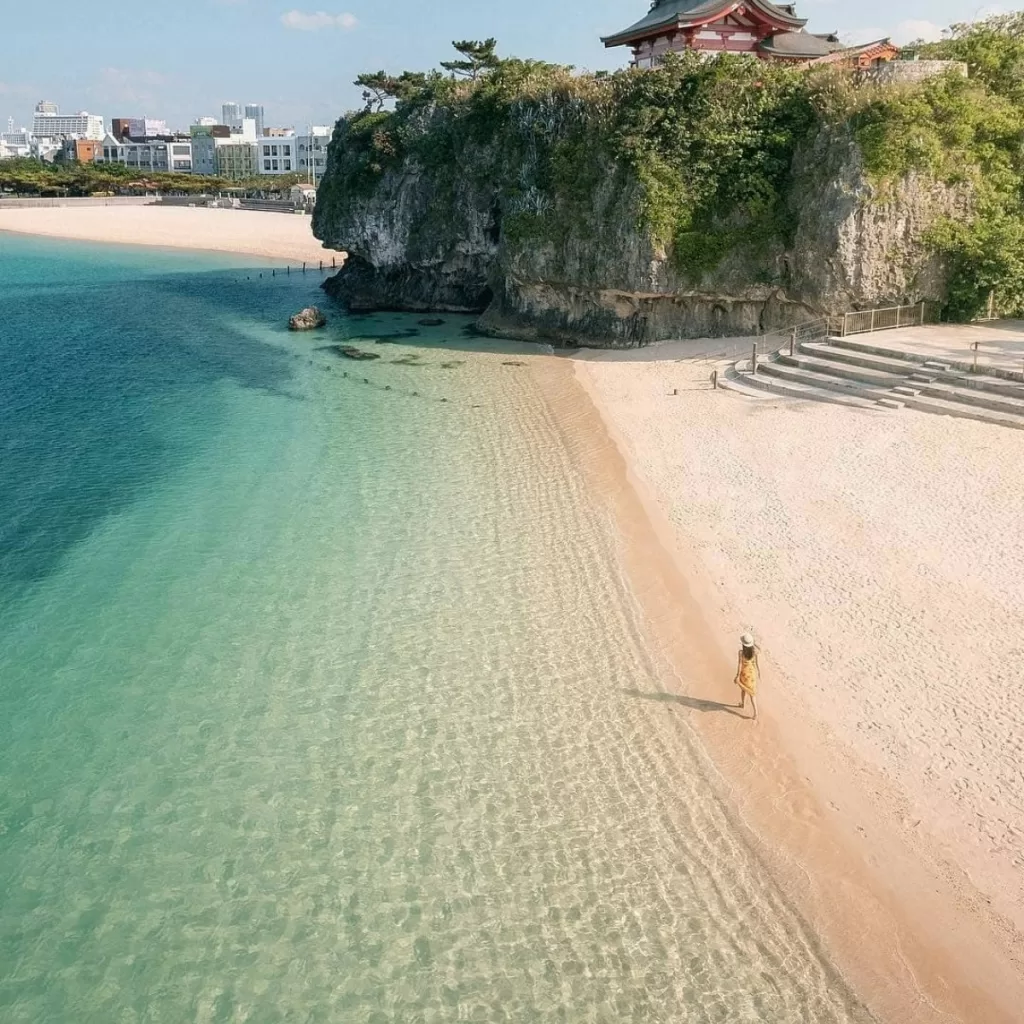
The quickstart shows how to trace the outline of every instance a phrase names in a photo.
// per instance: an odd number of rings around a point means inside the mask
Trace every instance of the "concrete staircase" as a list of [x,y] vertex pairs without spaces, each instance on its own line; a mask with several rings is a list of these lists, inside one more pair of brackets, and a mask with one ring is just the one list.
[[789,345],[758,361],[757,373],[752,373],[749,359],[730,365],[720,377],[722,385],[749,394],[785,396],[867,408],[909,409],[1024,429],[1024,381],[1020,376],[975,374],[963,365],[929,360],[918,354],[883,348],[874,343],[854,338],[831,338],[826,341],[798,341],[791,356]]

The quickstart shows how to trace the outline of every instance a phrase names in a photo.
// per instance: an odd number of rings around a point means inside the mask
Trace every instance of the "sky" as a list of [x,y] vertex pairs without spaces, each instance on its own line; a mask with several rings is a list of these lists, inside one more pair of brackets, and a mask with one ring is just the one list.
[[[501,54],[535,58],[593,69],[614,69],[629,62],[628,48],[605,50],[599,39],[640,19],[651,0],[433,0],[180,0],[152,8],[135,0],[106,0],[101,4],[84,4],[79,0],[47,0],[44,17],[33,4],[4,2],[0,28],[0,123],[29,124],[36,100],[53,100],[64,111],[87,110],[105,117],[144,116],[166,119],[171,128],[183,128],[200,116],[219,116],[223,101],[263,103],[267,127],[333,123],[340,114],[359,105],[360,91],[351,84],[358,73],[384,68],[390,72],[427,69],[450,56],[452,39],[497,37]],[[888,36],[901,43],[920,38],[938,38],[945,25],[1014,9],[1016,5],[979,4],[976,0],[795,0],[811,32],[839,30],[850,43]]]

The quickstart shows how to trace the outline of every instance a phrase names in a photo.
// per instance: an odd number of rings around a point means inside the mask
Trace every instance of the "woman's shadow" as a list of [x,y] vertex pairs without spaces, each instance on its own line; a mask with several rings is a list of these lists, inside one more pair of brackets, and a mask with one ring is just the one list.
[[678,704],[690,709],[704,713],[716,712],[729,714],[743,718],[748,717],[736,706],[684,695],[665,692],[646,693],[635,689],[624,689],[624,693],[629,696],[662,703]]

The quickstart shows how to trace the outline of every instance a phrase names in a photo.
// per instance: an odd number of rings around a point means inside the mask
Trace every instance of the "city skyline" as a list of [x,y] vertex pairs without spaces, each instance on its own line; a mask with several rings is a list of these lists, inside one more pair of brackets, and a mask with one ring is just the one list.
[[[8,54],[0,83],[0,117],[13,116],[17,126],[30,124],[35,103],[45,98],[58,104],[63,112],[88,111],[109,119],[122,116],[159,118],[182,130],[201,116],[218,117],[224,103],[259,104],[269,113],[265,125],[332,124],[344,111],[360,106],[360,91],[351,84],[358,73],[384,68],[390,71],[436,67],[448,54],[451,39],[496,36],[502,54],[534,57],[596,70],[623,67],[625,54],[603,48],[599,38],[644,12],[649,0],[568,0],[556,6],[525,0],[513,9],[484,10],[466,0],[453,0],[427,18],[411,0],[387,0],[371,6],[362,0],[346,0],[329,10],[288,9],[300,0],[181,0],[175,18],[157,27],[163,43],[157,52],[142,45],[152,38],[152,18],[141,24],[126,0],[114,0],[98,13],[66,0],[56,0],[44,26],[30,9],[20,8],[6,17],[6,27],[20,45]],[[799,0],[798,9],[812,31],[839,31],[850,43],[889,35],[899,44],[919,37],[934,38],[950,23],[1010,10],[1006,5],[978,4],[973,0],[908,0],[897,7],[877,0],[842,7],[828,0]],[[95,51],[106,51],[104,34],[118,26],[118,66],[95,61]]]

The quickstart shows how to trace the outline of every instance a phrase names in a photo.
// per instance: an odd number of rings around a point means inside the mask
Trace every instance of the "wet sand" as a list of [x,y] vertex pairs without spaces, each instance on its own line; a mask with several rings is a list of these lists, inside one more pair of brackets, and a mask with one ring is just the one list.
[[307,215],[242,210],[148,206],[118,206],[74,207],[69,206],[28,209],[0,209],[0,233],[5,231],[76,240],[228,252],[313,264],[336,257],[340,263],[340,254],[323,248],[311,232],[311,218]]
[[[538,376],[591,485],[603,495],[623,537],[621,556],[649,628],[651,643],[665,658],[665,692],[645,695],[703,739],[771,869],[824,940],[845,975],[882,1021],[1017,1021],[1024,989],[1020,952],[1022,823],[1017,785],[1022,709],[1004,698],[1021,680],[1009,673],[1021,616],[1020,528],[1013,501],[1014,431],[920,415],[860,414],[835,407],[780,402],[756,403],[707,388],[708,365],[684,358],[694,346],[587,355]],[[736,715],[734,636],[752,627],[764,644],[761,720],[756,726]],[[915,644],[922,640],[929,655],[921,671]]]

